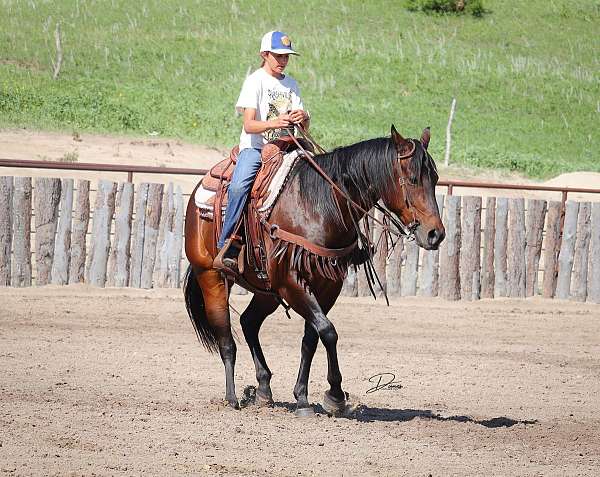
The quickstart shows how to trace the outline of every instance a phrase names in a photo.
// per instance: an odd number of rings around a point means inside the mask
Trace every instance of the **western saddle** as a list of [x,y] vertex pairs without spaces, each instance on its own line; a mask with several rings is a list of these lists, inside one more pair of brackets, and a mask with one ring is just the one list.
[[[243,271],[244,253],[247,253],[248,262],[253,264],[256,271],[263,272],[265,279],[266,253],[262,235],[265,229],[260,225],[266,217],[260,217],[258,211],[262,209],[269,195],[269,185],[283,162],[284,155],[293,151],[298,148],[296,141],[306,150],[312,153],[314,149],[308,141],[284,136],[265,145],[261,152],[261,159],[262,163],[254,181],[245,210],[240,221],[235,228],[236,232],[233,236],[233,243],[243,250],[238,261],[241,274]],[[217,253],[216,244],[223,227],[223,211],[227,204],[227,196],[228,186],[231,181],[239,152],[239,147],[235,146],[231,151],[229,157],[217,163],[201,181],[202,189],[216,193],[207,203],[212,204],[215,242],[213,253]],[[262,215],[268,215],[269,211]]]

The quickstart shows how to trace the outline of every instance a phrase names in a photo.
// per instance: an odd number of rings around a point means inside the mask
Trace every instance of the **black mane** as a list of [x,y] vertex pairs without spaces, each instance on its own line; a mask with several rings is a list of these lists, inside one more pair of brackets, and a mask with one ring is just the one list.
[[[338,148],[329,153],[315,156],[314,160],[323,170],[341,189],[359,200],[363,204],[371,205],[393,186],[394,174],[394,162],[397,158],[396,149],[392,139],[388,137],[371,139],[348,146]],[[340,218],[333,197],[331,185],[305,160],[299,160],[292,171],[291,179],[298,178],[300,197],[312,210],[322,216],[327,221],[339,222]],[[416,141],[415,153],[410,161],[409,172],[411,182],[420,185],[424,166],[428,170],[435,167],[429,155],[421,145],[420,141]]]

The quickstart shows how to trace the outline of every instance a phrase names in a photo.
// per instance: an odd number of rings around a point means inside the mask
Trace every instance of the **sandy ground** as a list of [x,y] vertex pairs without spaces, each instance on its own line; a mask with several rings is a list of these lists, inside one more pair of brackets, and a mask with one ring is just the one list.
[[[197,342],[178,290],[151,290],[97,289],[81,286],[0,290],[0,473],[8,475],[371,475],[590,475],[600,475],[600,307],[592,305],[536,299],[453,303],[421,298],[395,300],[389,308],[369,298],[341,299],[330,314],[339,332],[339,351],[345,386],[358,410],[347,418],[318,417],[302,419],[292,416],[292,391],[298,367],[302,322],[295,314],[290,321],[279,311],[265,323],[262,336],[266,357],[273,371],[274,408],[246,407],[239,411],[222,407],[224,373],[219,358],[205,352]],[[311,400],[318,404],[326,387],[326,358],[320,345],[311,374]],[[239,397],[245,386],[254,385],[254,371],[246,345],[240,342],[236,375]],[[369,393],[371,375],[393,372],[396,386]],[[249,297],[234,296],[233,305],[242,310]]]
[[[129,164],[162,167],[208,168],[227,155],[227,150],[186,143],[178,140],[153,137],[128,137],[105,135],[79,134],[69,134],[18,129],[19,130],[0,130],[0,158],[32,160],[64,161],[69,155],[76,157],[79,163]],[[470,170],[454,166],[445,169],[441,164],[444,158],[438,158],[441,179],[465,180],[519,184],[532,184],[539,183],[518,175],[503,172]],[[106,178],[116,181],[124,181],[127,177],[125,173],[99,173],[0,168],[0,174],[9,175],[45,176],[94,179]],[[546,185],[562,187],[600,188],[600,173],[578,172],[561,175],[545,182]],[[454,194],[463,195],[540,198],[560,200],[560,193],[455,188]],[[134,182],[166,182],[173,181],[182,186],[184,193],[190,193],[199,178],[192,176],[175,176],[155,174],[134,174]],[[569,194],[569,198],[576,200],[600,200],[600,195],[578,194]],[[440,188],[441,193],[445,193],[445,188]]]

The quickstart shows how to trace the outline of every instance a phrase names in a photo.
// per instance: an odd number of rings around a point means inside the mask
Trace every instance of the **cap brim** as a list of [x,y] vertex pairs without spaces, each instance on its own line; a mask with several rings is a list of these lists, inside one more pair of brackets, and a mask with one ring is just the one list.
[[270,49],[266,51],[269,51],[278,54],[288,54],[300,56],[299,53],[295,52],[294,50],[288,49]]

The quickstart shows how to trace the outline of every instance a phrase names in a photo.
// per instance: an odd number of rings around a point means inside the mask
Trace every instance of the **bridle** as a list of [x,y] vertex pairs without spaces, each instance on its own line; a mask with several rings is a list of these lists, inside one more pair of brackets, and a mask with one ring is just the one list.
[[[348,253],[346,249],[358,250],[358,252],[366,254],[366,259],[358,264],[363,263],[367,282],[372,294],[376,296],[373,286],[376,280],[383,292],[387,302],[389,302],[373,261],[374,254],[382,240],[389,244],[388,251],[388,257],[392,254],[400,238],[405,235],[405,240],[415,240],[415,232],[419,224],[414,211],[419,209],[412,202],[408,187],[409,182],[402,168],[402,161],[414,157],[417,146],[415,139],[409,139],[412,146],[408,152],[403,153],[396,149],[399,172],[399,184],[402,188],[405,203],[412,215],[412,221],[407,225],[397,218],[385,207],[377,202],[372,207],[382,212],[382,219],[377,218],[362,206],[356,202],[331,179],[315,161],[313,153],[306,150],[294,135],[294,131],[287,128],[288,133],[296,145],[303,154],[303,158],[329,183],[333,191],[340,195],[346,202],[357,238],[350,246],[335,251],[335,256],[344,256]],[[371,239],[369,220],[363,220],[364,234],[361,230],[357,219],[360,213],[369,218],[374,223],[381,224],[382,232],[376,245]],[[290,242],[300,243],[304,247],[310,249],[318,255],[328,250],[317,247],[313,244],[307,244],[306,240],[293,234],[286,239]],[[312,144],[315,149],[325,153],[325,149],[318,145],[306,130],[300,125],[296,123],[296,127],[305,140]],[[335,193],[332,196],[343,225],[348,229],[344,220],[338,198]],[[281,238],[281,230],[279,230],[279,238]],[[272,238],[278,238],[271,233]],[[356,245],[360,242],[360,248]]]
[[[397,151],[397,158],[399,169],[399,185],[401,186],[405,203],[412,216],[412,221],[407,226],[400,221],[405,230],[405,234],[409,240],[414,240],[414,235],[417,228],[420,224],[416,217],[415,212],[416,207],[413,204],[407,187],[410,182],[404,174],[402,166],[402,160],[412,158],[416,150],[416,143],[414,139],[408,139],[412,146],[408,152],[403,154],[399,151]],[[397,221],[392,215],[391,218]]]
[[[409,139],[412,146],[408,152],[404,153],[396,151],[399,169],[399,184],[402,189],[405,203],[412,216],[412,221],[407,225],[397,218],[385,207],[377,203],[373,207],[382,213],[383,220],[380,220],[356,202],[331,179],[313,159],[314,155],[312,152],[306,150],[296,138],[291,130],[288,129],[289,135],[303,154],[303,156],[318,173],[330,184],[332,188],[346,200],[350,210],[355,209],[371,219],[372,221],[381,225],[384,233],[390,236],[394,235],[398,237],[405,236],[408,241],[415,240],[415,233],[420,223],[416,218],[415,211],[419,209],[413,205],[407,186],[410,182],[404,174],[401,162],[402,160],[412,158],[416,149],[416,143],[414,139]],[[303,137],[317,149],[323,153],[327,153],[321,146],[317,144],[309,133],[301,125],[297,124],[295,126]],[[393,224],[400,232],[399,233],[390,226],[389,223]],[[336,199],[336,205],[341,216],[341,210]],[[392,249],[397,242],[392,241]],[[354,214],[351,212],[352,219],[355,220]]]

